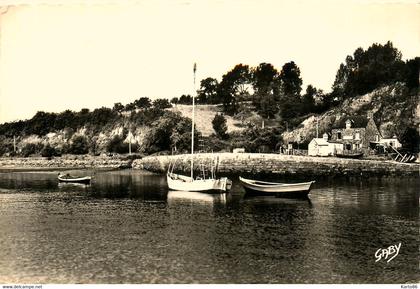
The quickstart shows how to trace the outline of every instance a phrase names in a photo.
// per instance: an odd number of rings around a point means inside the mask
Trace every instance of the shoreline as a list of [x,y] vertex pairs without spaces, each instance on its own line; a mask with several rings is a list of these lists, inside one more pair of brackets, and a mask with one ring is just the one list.
[[26,158],[20,157],[14,157],[0,158],[0,171],[12,171],[35,170],[52,170],[75,169],[110,169],[131,168],[132,160],[127,160],[127,158],[123,156],[114,156],[110,157],[106,156],[74,155],[64,155],[66,156],[49,158],[43,157],[30,157]]
[[[196,166],[203,164],[207,167],[215,166],[219,174],[252,176],[257,175],[304,176],[327,176],[331,177],[348,176],[378,177],[387,176],[401,176],[420,177],[420,163],[399,163],[394,161],[346,159],[331,157],[317,157],[254,153],[201,153],[193,155]],[[131,168],[135,170],[143,170],[161,174],[166,172],[169,164],[174,163],[178,172],[189,173],[190,169],[190,154],[172,155],[147,156],[141,159],[130,160],[125,156],[92,156],[84,155],[80,156],[70,155],[48,159],[43,157],[16,158],[0,158],[0,172],[27,171],[70,170],[75,169],[86,169],[109,170]]]
[[[203,164],[207,167],[211,167],[212,164],[216,166],[218,172],[226,174],[261,175],[301,176],[360,176],[364,177],[377,176],[401,176],[420,177],[420,163],[400,163],[392,161],[348,159],[332,157],[317,157],[254,153],[202,153],[194,155],[195,164]],[[171,156],[149,156],[133,161],[133,169],[142,169],[157,173],[166,173],[169,163],[175,163],[178,171],[185,173],[190,172],[190,155],[175,155]]]

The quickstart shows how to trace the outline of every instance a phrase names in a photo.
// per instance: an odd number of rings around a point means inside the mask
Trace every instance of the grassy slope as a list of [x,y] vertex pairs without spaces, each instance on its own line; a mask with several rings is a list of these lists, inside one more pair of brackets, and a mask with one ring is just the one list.
[[[199,130],[204,136],[208,136],[214,132],[212,125],[212,121],[215,115],[222,112],[222,107],[218,105],[195,105],[195,121],[198,132]],[[237,131],[243,129],[240,121],[235,119],[230,116],[225,115],[227,122],[228,132]],[[172,109],[174,111],[179,111],[185,117],[192,118],[192,105],[175,105]]]

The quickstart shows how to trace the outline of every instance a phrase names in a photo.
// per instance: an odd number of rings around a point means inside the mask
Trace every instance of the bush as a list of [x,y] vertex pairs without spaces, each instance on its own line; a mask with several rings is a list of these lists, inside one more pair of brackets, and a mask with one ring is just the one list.
[[47,143],[43,148],[41,151],[41,156],[43,157],[47,157],[49,158],[53,156],[57,156],[59,155],[57,151],[52,147],[51,147],[49,143]]
[[[181,152],[187,148],[190,149],[191,135],[191,120],[182,117],[180,113],[177,113],[166,111],[162,117],[152,123],[153,130],[149,134],[145,148],[145,152],[151,154],[160,151],[170,151],[174,149]],[[195,130],[195,135],[199,138],[199,133]]]
[[267,127],[263,129],[255,126],[251,126],[241,132],[232,133],[231,138],[231,147],[244,147],[247,152],[264,152],[275,151],[278,143],[281,141],[281,131],[277,128],[271,128]]
[[213,128],[215,131],[217,136],[221,138],[222,139],[226,139],[228,136],[227,131],[226,118],[222,115],[224,114],[216,114],[212,122]]
[[25,157],[29,157],[31,155],[35,154],[39,152],[39,144],[32,143],[28,143],[24,145],[21,151],[22,156]]
[[87,140],[86,137],[80,135],[75,137],[74,137],[72,142],[69,148],[69,150],[68,152],[72,154],[87,154],[89,149],[89,145]]
[[0,136],[0,156],[5,154],[8,153],[12,153],[13,151],[13,140],[9,138],[3,137],[5,136]]
[[[107,144],[106,148],[108,152],[118,153],[120,154],[129,153],[129,143],[124,142],[123,136],[115,135]],[[134,152],[138,150],[138,145],[135,143],[131,145],[131,151]]]

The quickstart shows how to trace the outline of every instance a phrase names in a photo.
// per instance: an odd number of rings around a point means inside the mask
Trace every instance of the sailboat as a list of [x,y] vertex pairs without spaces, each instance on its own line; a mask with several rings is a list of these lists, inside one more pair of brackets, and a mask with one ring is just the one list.
[[[195,97],[193,94],[192,99],[192,127],[191,150],[191,172],[190,176],[173,173],[174,165],[169,165],[167,175],[167,180],[168,188],[171,190],[189,192],[222,192],[230,190],[232,185],[232,181],[225,177],[219,178],[215,178],[215,171],[216,170],[212,169],[210,174],[208,174],[206,179],[205,173],[202,177],[194,177],[194,137],[195,115]],[[194,90],[195,92],[196,65],[194,63],[193,73],[194,71]]]

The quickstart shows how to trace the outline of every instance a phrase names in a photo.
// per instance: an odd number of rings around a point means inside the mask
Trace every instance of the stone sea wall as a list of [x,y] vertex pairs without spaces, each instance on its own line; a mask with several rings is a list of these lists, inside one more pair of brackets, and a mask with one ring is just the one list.
[[120,157],[96,156],[95,157],[86,155],[79,156],[73,155],[66,155],[68,156],[56,157],[50,159],[42,157],[14,158],[0,158],[0,169],[41,169],[64,168],[72,168],[76,169],[89,168],[101,168],[110,169],[131,167],[131,160],[125,160]]
[[[296,156],[273,154],[247,153],[216,153],[214,154],[196,154],[194,158],[195,166],[197,170],[200,164],[204,164],[208,167],[212,164],[216,165],[218,173],[237,174],[263,174],[296,175],[331,176],[419,176],[420,170],[420,163],[407,164],[391,161],[369,160],[345,159],[329,157],[318,157]],[[143,169],[154,172],[161,173],[167,170],[169,163],[174,163],[178,171],[189,172],[190,168],[190,155],[178,155],[176,156],[149,156],[142,159],[135,160],[132,165],[135,169]]]

